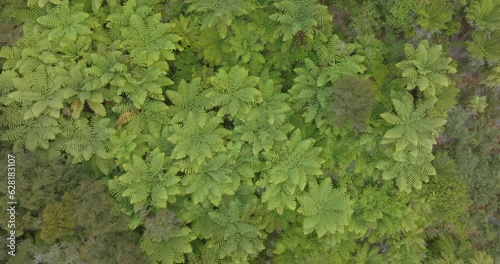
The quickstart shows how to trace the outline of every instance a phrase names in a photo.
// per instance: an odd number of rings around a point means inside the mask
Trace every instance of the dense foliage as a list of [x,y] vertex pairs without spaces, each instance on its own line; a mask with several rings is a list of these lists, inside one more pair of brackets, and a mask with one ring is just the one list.
[[[0,125],[3,158],[11,153],[18,155],[17,192],[19,197],[16,257],[0,253],[1,263],[259,263],[499,263],[500,259],[500,145],[499,123],[500,117],[500,4],[495,0],[384,1],[240,0],[181,1],[152,0],[30,0],[25,3],[1,2],[0,28],[10,29],[1,36]],[[1,214],[0,235],[7,236],[7,214]],[[1,197],[8,195],[2,179]],[[0,207],[5,213],[7,204],[2,201]]]

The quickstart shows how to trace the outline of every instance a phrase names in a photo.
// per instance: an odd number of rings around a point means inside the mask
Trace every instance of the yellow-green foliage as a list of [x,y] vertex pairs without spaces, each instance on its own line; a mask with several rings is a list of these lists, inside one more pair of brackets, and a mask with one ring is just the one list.
[[[41,224],[31,224],[19,233],[20,248],[28,250],[19,262],[70,263],[146,263],[145,256],[153,263],[351,263],[492,262],[487,254],[444,249],[432,239],[445,239],[449,235],[467,237],[468,233],[482,232],[489,236],[480,246],[495,239],[493,226],[483,221],[462,221],[466,211],[481,211],[494,222],[498,209],[495,143],[488,148],[474,140],[494,142],[495,134],[480,138],[489,130],[496,97],[478,89],[468,108],[475,113],[450,114],[448,129],[444,130],[449,111],[456,102],[456,83],[464,90],[462,82],[452,79],[458,69],[466,68],[462,59],[457,66],[451,59],[462,47],[441,42],[453,32],[449,28],[453,16],[466,16],[478,30],[453,37],[456,41],[469,37],[467,47],[476,64],[485,62],[494,67],[498,63],[496,19],[497,5],[490,1],[472,1],[465,11],[463,1],[337,1],[329,7],[313,0],[221,0],[199,1],[96,0],[54,1],[29,1],[29,9],[2,12],[4,16],[23,23],[23,35],[14,45],[1,48],[0,57],[5,60],[0,77],[0,139],[9,142],[16,151],[41,151],[50,159],[64,157],[63,167],[78,162],[93,170],[94,176],[78,175],[73,183],[66,174],[54,188],[48,186],[60,179],[41,170],[30,177],[20,176],[20,198],[20,224],[41,217]],[[332,14],[338,15],[336,22],[348,24],[343,32],[332,32]],[[436,153],[437,148],[447,150],[457,169],[453,171],[450,159]],[[493,70],[486,83],[494,91],[497,80]],[[360,2],[366,3],[370,10],[358,13]],[[472,134],[465,131],[471,126],[482,128]],[[41,198],[45,187],[51,194]],[[446,149],[454,141],[457,148]]]
[[75,198],[71,193],[67,193],[63,196],[61,201],[49,204],[44,208],[42,215],[42,219],[43,223],[41,228],[40,237],[48,243],[54,243],[58,239],[65,238],[63,237],[74,235],[76,230],[75,231],[76,224],[74,200]]
[[331,113],[332,123],[336,126],[350,125],[359,130],[363,130],[366,127],[376,100],[375,90],[375,86],[369,79],[365,79],[359,76],[353,75],[341,78],[333,83],[332,86],[333,91],[331,101]]

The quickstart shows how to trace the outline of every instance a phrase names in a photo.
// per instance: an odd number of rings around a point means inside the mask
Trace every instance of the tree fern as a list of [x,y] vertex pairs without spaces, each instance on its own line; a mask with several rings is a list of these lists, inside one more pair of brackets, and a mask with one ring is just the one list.
[[234,134],[235,137],[239,136],[244,141],[252,145],[252,151],[254,156],[262,150],[268,151],[273,147],[275,142],[279,141],[283,141],[287,139],[287,135],[294,127],[287,122],[287,116],[292,110],[287,100],[290,96],[281,92],[280,87],[274,83],[272,79],[266,79],[262,78],[259,82],[259,89],[262,95],[262,102],[251,108],[247,115],[235,123]]
[[437,175],[436,174],[435,170],[430,161],[433,159],[433,155],[421,155],[417,158],[409,157],[407,161],[383,160],[377,164],[377,168],[383,171],[382,174],[382,179],[387,180],[395,179],[396,186],[402,191],[409,193],[411,192],[413,188],[420,190],[422,187],[422,182],[429,182],[429,176]]
[[189,263],[200,264],[212,264],[221,263],[221,261],[219,258],[217,250],[216,250],[205,245],[206,246],[200,247],[202,246],[198,247],[198,248],[200,252],[194,253],[192,253],[188,255]]
[[[113,13],[107,19],[111,22],[107,25],[111,30],[113,35],[120,40],[118,47],[118,54],[122,58],[124,53],[130,54],[126,61],[122,62],[118,61],[110,65],[109,74],[105,71],[101,81],[112,85],[112,91],[118,95],[125,94],[132,102],[136,108],[140,109],[146,98],[150,98],[154,100],[164,100],[162,87],[170,85],[173,83],[169,78],[165,76],[169,69],[168,60],[174,60],[173,50],[178,49],[177,42],[181,39],[178,35],[171,33],[173,29],[173,24],[162,23],[160,14],[151,14],[152,10],[149,6],[140,6],[136,7],[135,1],[129,1],[122,9],[120,13]],[[115,60],[118,58],[115,54]]]
[[132,156],[135,155],[141,156],[145,154],[145,149],[138,149],[138,138],[137,140],[138,135],[131,134],[130,131],[124,130],[123,131],[119,131],[115,134],[109,138],[110,150],[110,155],[112,155],[114,161],[117,166],[122,165],[120,164],[128,163],[132,161]]
[[438,0],[440,1],[425,2],[419,3],[417,11],[418,14],[417,23],[428,32],[433,33],[443,30],[447,29],[448,25],[447,25],[452,19],[453,13],[452,2],[445,0]]
[[165,157],[164,153],[160,153],[158,148],[150,153],[146,161],[138,156],[133,156],[131,163],[122,164],[126,173],[110,181],[110,188],[117,190],[124,190],[115,192],[124,197],[128,197],[136,209],[142,206],[150,206],[156,208],[166,208],[168,202],[175,202],[175,196],[181,194],[177,184],[180,180],[175,171],[165,169]]
[[[268,210],[275,210],[281,215],[286,207],[291,210],[296,210],[296,198],[304,189],[308,181],[315,176],[323,174],[320,168],[323,161],[318,156],[322,149],[318,147],[314,147],[314,140],[310,139],[302,140],[300,130],[295,130],[292,134],[287,145],[280,144],[279,148],[266,152],[262,154],[266,160],[265,169],[262,178],[256,184],[265,189],[262,195],[262,201],[267,203]],[[290,153],[286,157],[277,155],[282,152]]]
[[492,264],[494,263],[494,259],[484,251],[477,251],[479,252],[475,252],[474,256],[471,258],[469,258],[470,263],[473,264],[478,264],[482,263],[487,264]]
[[301,214],[305,216],[303,223],[304,234],[307,234],[316,231],[318,237],[322,237],[327,233],[334,234],[338,232],[342,233],[345,226],[348,225],[352,214],[351,203],[344,190],[338,189],[332,189],[332,184],[330,179],[324,179],[319,186],[315,181],[310,181],[308,185],[310,190],[298,199],[301,205],[297,211]]
[[361,73],[365,70],[361,63],[365,59],[361,56],[353,54],[355,46],[341,42],[337,36],[333,35],[327,44],[317,45],[316,52],[320,59],[320,64],[316,65],[311,59],[304,59],[305,67],[293,69],[298,75],[294,80],[294,84],[288,92],[292,95],[291,101],[296,103],[295,107],[305,109],[303,116],[306,123],[310,123],[314,120],[317,126],[320,127],[326,122],[331,121],[331,104],[334,90],[331,86],[335,81],[344,76]]
[[190,243],[195,237],[191,234],[191,230],[187,227],[184,227],[176,232],[169,238],[165,240],[158,241],[154,241],[150,239],[146,239],[142,240],[140,246],[145,252],[149,257],[152,260],[158,263],[164,264],[183,263],[184,261],[184,254],[192,252],[192,248]]
[[121,115],[122,118],[128,118],[128,121],[123,125],[123,129],[129,133],[129,136],[133,136],[138,135],[145,133],[152,136],[156,138],[160,138],[163,127],[168,124],[169,116],[164,113],[168,111],[168,107],[162,102],[151,100],[147,100],[144,104],[145,107],[137,112],[133,111],[121,112],[124,113],[129,113],[128,116],[129,117]]
[[414,187],[419,190],[422,186],[421,181],[428,182],[428,175],[435,175],[435,171],[430,162],[433,158],[431,151],[439,130],[447,121],[439,117],[427,116],[429,111],[433,106],[435,102],[432,98],[422,102],[414,107],[412,96],[406,91],[400,99],[393,99],[393,104],[397,114],[387,112],[380,115],[393,127],[386,132],[383,139],[382,144],[388,144],[392,147],[386,150],[386,155],[393,161],[383,161],[379,162],[379,169],[385,170],[381,176],[385,179],[391,179],[396,178],[396,182],[399,188],[408,192]]
[[14,144],[32,151],[38,148],[44,149],[48,149],[50,146],[49,142],[54,139],[55,139],[57,135],[61,133],[61,128],[59,127],[56,119],[52,117],[48,116],[41,116],[37,120],[29,121],[22,127],[16,127],[12,129],[8,132],[3,135],[2,139],[6,140],[10,140],[15,139]]
[[266,235],[262,232],[263,226],[260,224],[261,218],[257,212],[258,201],[252,194],[248,200],[234,199],[224,199],[218,208],[207,208],[201,205],[195,206],[191,204],[187,205],[187,211],[184,216],[191,225],[194,233],[201,239],[203,239],[203,249],[214,255],[223,263],[243,263],[248,262],[250,258],[255,256],[260,251],[264,249],[262,241]]
[[278,12],[270,16],[271,19],[279,23],[279,25],[274,34],[275,38],[279,36],[283,36],[283,41],[288,41],[298,34],[302,34],[311,39],[316,35],[321,34],[321,31],[317,29],[323,24],[332,20],[332,18],[328,12],[326,6],[324,6],[309,0],[288,0],[282,1],[273,4]]
[[173,122],[184,121],[187,117],[190,111],[196,114],[201,114],[210,108],[210,103],[206,99],[207,92],[204,88],[204,84],[201,82],[201,78],[195,78],[189,83],[183,80],[180,81],[176,90],[167,90],[166,93],[167,97],[171,100],[174,106],[170,107],[170,112],[174,113],[171,121]]
[[[208,200],[213,204],[219,206],[223,195],[235,195],[240,186],[242,179],[239,172],[244,168],[236,163],[235,155],[239,154],[238,146],[235,146],[233,153],[223,154],[216,156],[207,162],[200,172],[193,173],[189,173],[182,178],[182,185],[185,186],[185,193],[191,195],[192,201],[195,204]],[[253,170],[249,168],[249,173],[253,174]]]
[[60,0],[28,0],[27,2],[28,6],[37,5],[40,7],[44,7],[49,3],[54,4],[52,5],[57,5],[61,4],[62,1]]
[[[13,56],[12,52],[17,49],[4,49],[3,56],[9,57],[11,70],[2,76],[8,78],[1,82],[12,86],[11,91],[3,100],[9,104],[16,102],[23,102],[24,113],[20,116],[28,120],[44,119],[46,123],[48,115],[61,124],[72,118],[84,123],[93,115],[108,116],[111,111],[117,111],[119,124],[130,123],[129,128],[137,127],[136,123],[152,116],[138,111],[144,104],[152,108],[151,100],[164,101],[163,88],[173,82],[164,75],[169,69],[166,60],[172,60],[178,36],[170,33],[172,24],[161,23],[158,15],[149,15],[153,9],[131,0],[123,7],[112,9],[103,9],[103,12],[116,12],[108,16],[109,22],[104,21],[106,13],[95,17],[84,12],[81,4],[71,4],[64,0],[60,5],[47,7],[47,14],[39,17],[36,23],[27,24],[27,34],[15,45],[24,49],[20,56]],[[92,30],[101,27],[106,23],[111,37],[116,38],[113,46],[108,39],[96,45],[96,50],[90,51],[93,41],[102,40],[99,33],[91,34]],[[84,155],[81,149],[76,151],[75,147],[69,147],[71,138],[57,140],[59,148],[65,145],[76,155],[75,160],[88,160],[92,154],[86,150]],[[22,142],[30,142],[29,147],[48,145],[36,139],[35,135],[29,132],[29,140],[19,138],[18,145],[26,145]],[[160,131],[152,122],[146,122],[147,130],[158,138]],[[55,139],[55,130],[46,129],[42,137]],[[133,113],[140,113],[136,118],[132,118]],[[9,129],[15,129],[15,125],[11,124]],[[66,144],[61,140],[69,140]],[[19,130],[13,134],[19,135]],[[128,16],[125,20],[119,19]]]
[[391,248],[387,251],[387,257],[391,262],[401,262],[408,261],[412,263],[418,262],[420,260],[425,258],[426,249],[425,245],[424,236],[421,230],[418,230],[406,233],[399,239],[395,241]]
[[358,72],[362,72],[363,68],[360,64],[364,61],[364,57],[356,54],[356,50],[361,47],[358,45],[351,43],[346,43],[340,40],[339,36],[334,34],[330,38],[325,44],[321,43],[316,45],[315,51],[319,58],[322,65],[328,65],[332,66],[337,64],[341,64],[347,62],[351,62],[359,65],[351,65],[350,69],[351,68],[355,68],[349,72],[353,73]]
[[472,1],[466,9],[468,21],[477,27],[478,29],[491,31],[500,30],[500,4],[493,0],[476,0]]
[[95,155],[104,159],[109,159],[109,153],[105,141],[116,131],[108,127],[110,119],[92,118],[89,123],[85,120],[64,121],[61,125],[61,137],[54,141],[54,147],[69,154],[73,157],[73,163],[79,163],[88,160]]
[[241,21],[239,22],[235,22],[233,26],[235,33],[229,40],[230,48],[231,51],[238,59],[237,65],[247,65],[252,72],[260,72],[266,61],[266,59],[263,54],[267,40],[265,39],[265,35],[268,31],[256,22],[250,23],[246,21]]
[[416,49],[410,44],[405,44],[405,51],[407,59],[396,64],[396,66],[403,71],[402,76],[407,83],[407,89],[412,90],[418,87],[419,90],[424,92],[427,98],[434,97],[438,88],[442,87],[446,87],[450,84],[446,74],[451,74],[456,72],[456,69],[450,65],[451,58],[442,57],[442,48],[440,45],[430,46],[427,40],[422,40]]
[[496,87],[500,86],[500,67],[498,66],[493,68],[492,68],[489,75],[483,80],[484,84],[489,87]]
[[486,107],[488,106],[486,98],[486,96],[475,96],[470,99],[469,106],[472,112],[476,114],[479,114],[484,112]]
[[[149,101],[144,104],[145,108],[136,112],[132,110],[125,110],[118,118],[117,122],[119,126],[116,134],[109,137],[109,144],[110,154],[113,158],[116,165],[131,162],[131,157],[134,155],[142,156],[152,149],[158,148],[162,152],[170,152],[172,147],[171,143],[163,139],[170,134],[167,127],[168,121],[170,116],[165,114],[168,108],[163,102],[153,101]],[[125,123],[122,123],[126,117],[129,120]]]
[[241,118],[241,115],[246,114],[250,111],[252,105],[261,101],[261,92],[255,88],[260,78],[252,76],[248,76],[248,72],[246,69],[235,66],[228,73],[224,70],[220,70],[215,76],[211,78],[210,82],[213,88],[208,91],[206,96],[210,99],[212,106],[219,106],[218,115],[223,115],[228,114],[233,118]]
[[[308,70],[300,68],[294,70],[300,75],[294,80],[296,83],[289,91],[292,96],[292,102],[297,101],[297,108],[300,104],[305,109],[303,116],[306,123],[310,123],[314,120],[317,126],[319,127],[326,123],[332,124],[332,118],[335,119],[334,114],[332,114],[333,108],[339,109],[340,105],[331,104],[335,93],[342,93],[341,87],[337,90],[330,86],[325,86],[324,84],[320,86],[316,84],[316,79],[320,80],[321,76],[319,73],[318,68],[314,68],[314,67],[311,61],[306,61],[308,67],[313,67]],[[334,78],[340,78],[341,74],[334,76],[329,76]],[[340,110],[339,115],[341,115],[342,110]],[[334,82],[335,79],[330,80]]]
[[485,31],[473,31],[472,34],[472,40],[466,42],[467,46],[467,49],[471,56],[481,61],[485,61],[489,63],[497,63],[500,59],[500,31],[495,31],[491,32]]
[[365,244],[362,246],[358,246],[358,249],[354,258],[353,259],[353,263],[363,263],[370,264],[387,263],[384,259],[384,257],[381,253],[380,255],[380,251],[379,247],[375,246],[370,246],[369,244]]
[[436,117],[426,117],[427,112],[434,106],[434,100],[429,99],[421,103],[414,108],[412,96],[408,93],[405,93],[401,100],[397,99],[393,99],[393,104],[397,115],[390,113],[384,113],[380,115],[390,124],[394,127],[387,131],[384,136],[383,144],[395,144],[396,148],[396,151],[404,151],[408,146],[418,147],[422,147],[429,151],[432,149],[432,145],[436,143],[434,139],[438,133],[437,129],[445,124],[446,120]]
[[78,36],[90,35],[92,33],[89,26],[89,14],[82,11],[83,7],[81,4],[70,7],[68,0],[63,0],[60,5],[48,9],[47,15],[37,18],[38,23],[43,26],[50,29],[48,36],[49,39],[59,38],[63,41],[76,41]]
[[222,120],[219,118],[205,113],[196,116],[190,111],[185,121],[180,124],[174,124],[170,127],[171,131],[171,135],[166,139],[175,145],[175,147],[172,151],[171,156],[173,160],[184,160],[187,164],[186,168],[182,171],[189,172],[198,172],[206,162],[214,157],[216,153],[226,151],[226,148],[223,143],[226,136],[228,135],[228,131],[220,126]]
[[259,230],[258,222],[258,218],[252,217],[252,214],[255,209],[255,201],[243,204],[238,200],[233,201],[224,203],[218,211],[209,212],[208,215],[218,226],[216,233],[212,235],[212,240],[221,239],[221,242],[219,252],[219,258],[230,257],[236,263],[248,261],[248,257],[254,255],[265,248],[261,239],[266,236]]
[[248,12],[254,10],[255,7],[252,1],[232,0],[216,0],[204,1],[190,0],[191,4],[186,12],[196,12],[205,13],[201,26],[201,30],[208,28],[216,28],[219,35],[222,39],[226,38],[230,26],[235,18],[248,14]]
[[202,31],[199,37],[199,41],[192,44],[196,49],[201,51],[203,55],[203,59],[211,66],[216,66],[221,65],[225,58],[226,54],[230,52],[231,47],[227,40],[221,39],[217,34],[215,29],[207,29]]

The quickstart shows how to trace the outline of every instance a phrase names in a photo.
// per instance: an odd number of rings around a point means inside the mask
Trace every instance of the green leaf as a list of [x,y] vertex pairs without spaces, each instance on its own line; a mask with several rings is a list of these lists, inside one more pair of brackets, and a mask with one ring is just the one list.
[[44,101],[39,101],[34,104],[33,105],[32,107],[33,117],[37,117],[46,109],[47,105],[47,101],[43,100]]
[[385,133],[384,137],[393,139],[394,138],[398,138],[402,137],[405,131],[405,126],[399,125],[389,130]]
[[87,102],[89,106],[97,115],[102,116],[106,116],[106,111],[102,103],[98,103],[91,101],[87,101]]

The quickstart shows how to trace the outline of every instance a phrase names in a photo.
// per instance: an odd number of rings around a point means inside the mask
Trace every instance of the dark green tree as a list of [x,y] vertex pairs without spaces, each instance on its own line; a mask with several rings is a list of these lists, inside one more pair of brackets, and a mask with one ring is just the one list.
[[341,126],[348,125],[353,127],[358,130],[362,130],[367,127],[376,99],[376,89],[374,84],[368,79],[355,75],[351,75],[339,79],[332,83],[333,92],[330,101],[332,124],[335,126]]

